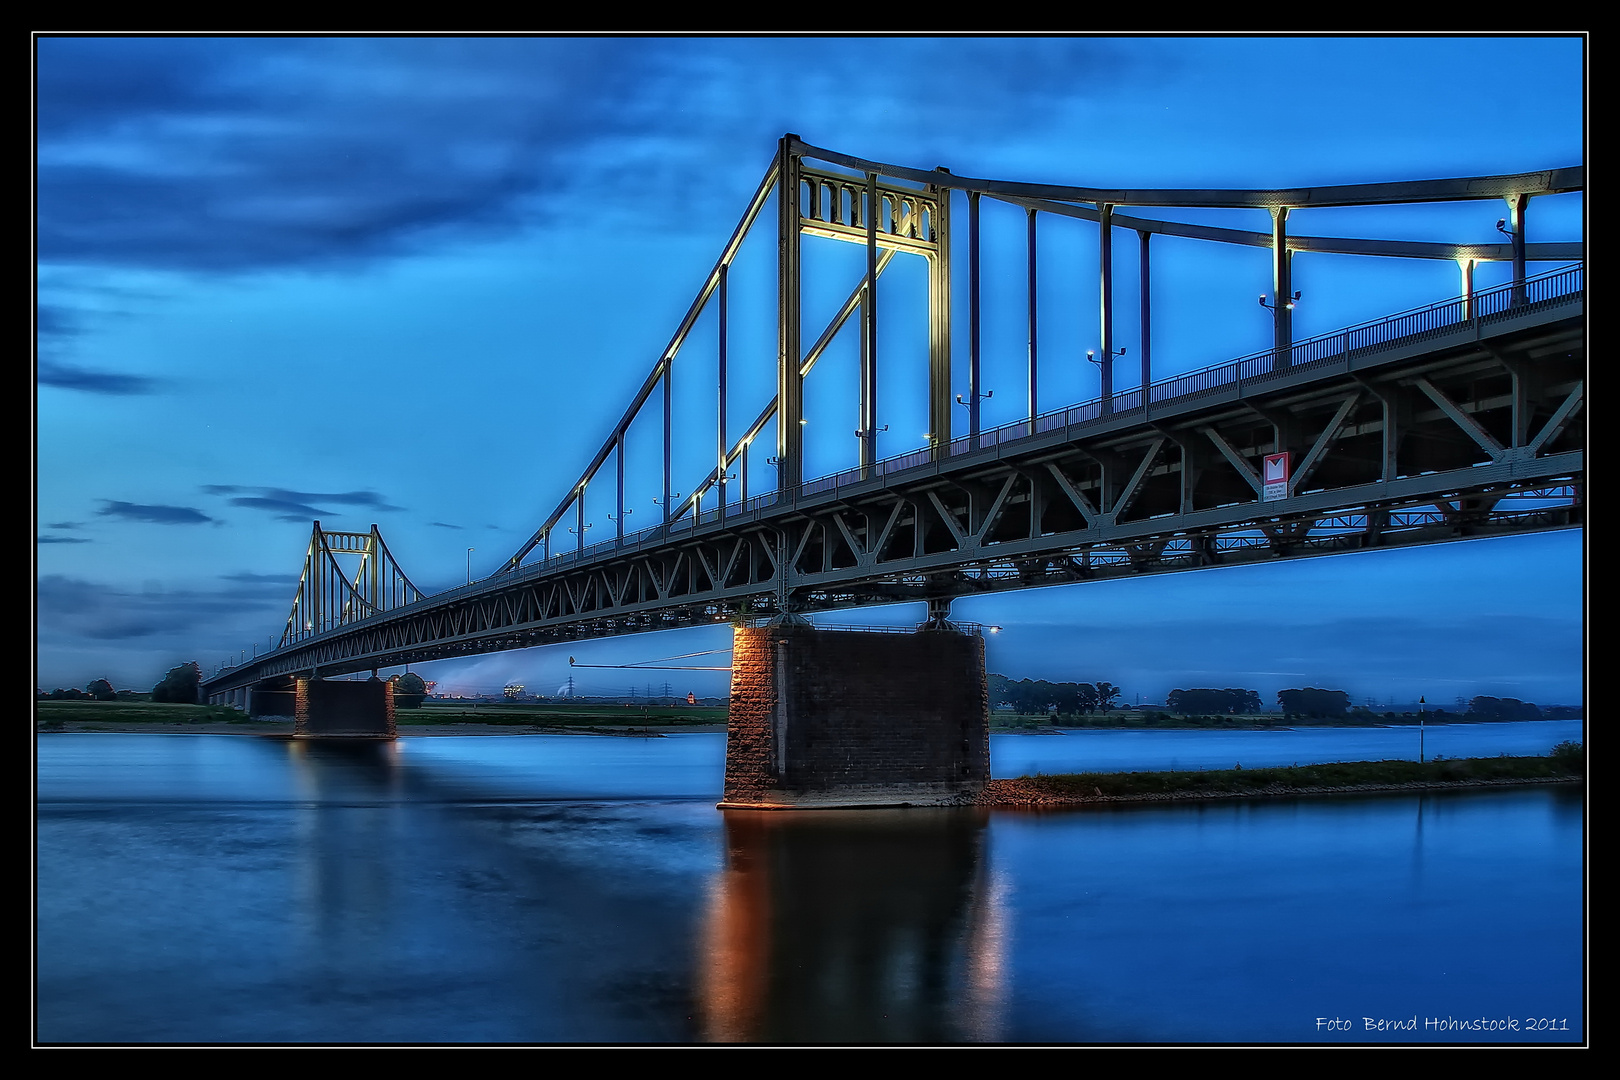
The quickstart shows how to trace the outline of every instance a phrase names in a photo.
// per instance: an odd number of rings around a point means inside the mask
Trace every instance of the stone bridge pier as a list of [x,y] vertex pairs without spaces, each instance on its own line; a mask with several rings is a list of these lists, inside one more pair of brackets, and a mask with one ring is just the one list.
[[957,805],[971,802],[989,778],[988,695],[983,638],[938,620],[915,632],[825,630],[790,621],[735,629],[723,808],[770,809]]
[[310,738],[369,738],[394,739],[397,734],[392,682],[374,677],[362,682],[323,679],[301,676],[297,679],[293,694],[294,736]]

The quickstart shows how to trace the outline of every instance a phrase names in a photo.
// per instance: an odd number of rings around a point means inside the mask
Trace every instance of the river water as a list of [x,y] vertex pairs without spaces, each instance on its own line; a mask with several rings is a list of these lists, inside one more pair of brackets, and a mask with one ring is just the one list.
[[[961,1043],[1173,1044],[1415,1042],[1515,1044],[1584,1042],[1584,795],[1568,786],[1055,811],[920,810],[778,813],[719,811],[725,735],[685,734],[653,739],[538,735],[406,738],[390,744],[330,745],[233,735],[53,734],[37,737],[36,1039],[43,1043]],[[991,737],[995,776],[1101,769],[1230,767],[1417,756],[1417,732],[1406,729],[1325,729],[1280,732],[1096,731]],[[1429,727],[1427,755],[1535,754],[1581,734],[1581,721]]]

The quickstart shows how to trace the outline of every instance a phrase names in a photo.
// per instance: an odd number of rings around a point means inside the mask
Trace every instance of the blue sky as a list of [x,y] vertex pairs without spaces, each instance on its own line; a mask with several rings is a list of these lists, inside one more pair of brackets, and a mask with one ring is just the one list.
[[[1506,173],[1585,163],[1583,38],[1476,37],[1264,38],[36,38],[38,323],[36,371],[37,684],[82,686],[97,676],[142,689],[193,657],[207,668],[280,634],[312,521],[362,532],[375,522],[416,584],[436,592],[487,573],[516,550],[560,500],[645,377],[719,253],[785,131],[847,154],[973,176],[1105,186],[1280,187]],[[1006,627],[991,645],[990,668],[1015,676],[1112,681],[1148,701],[1187,686],[1334,686],[1362,698],[1445,701],[1482,692],[1552,703],[1582,696],[1583,535],[1565,533],[1104,583],[958,602],[955,614]],[[1267,252],[1169,240],[1154,246],[1154,372],[1188,371],[1266,346],[1271,326],[1253,298],[1270,287]],[[1093,396],[1095,227],[1041,219],[1042,407]],[[1456,294],[1451,264],[1302,255],[1295,262],[1298,337]],[[1017,419],[1024,401],[1022,215],[995,207],[985,211],[987,425]],[[445,688],[494,690],[513,679],[547,690],[567,679],[567,658],[627,663],[726,645],[722,631],[696,631],[444,662],[421,669]],[[756,230],[740,263],[733,306],[731,430],[755,415],[774,385],[768,230]],[[1501,203],[1300,212],[1290,222],[1301,233],[1494,242]],[[885,457],[920,442],[917,348],[903,330],[923,276],[898,263],[885,278]],[[851,464],[853,349],[841,341],[809,380],[807,476]],[[692,473],[713,457],[711,319],[676,369],[678,465]],[[1532,241],[1582,238],[1579,194],[1532,200],[1526,231]],[[1134,243],[1116,239],[1116,343],[1137,352]],[[580,683],[609,692],[668,678],[702,694],[720,692],[723,674],[575,671]],[[810,312],[847,285],[851,252],[807,248]],[[1263,231],[1263,211],[1165,213]],[[652,477],[632,494],[632,527],[653,522]],[[835,616],[914,623],[914,609]],[[594,539],[611,531],[604,506],[587,503]]]

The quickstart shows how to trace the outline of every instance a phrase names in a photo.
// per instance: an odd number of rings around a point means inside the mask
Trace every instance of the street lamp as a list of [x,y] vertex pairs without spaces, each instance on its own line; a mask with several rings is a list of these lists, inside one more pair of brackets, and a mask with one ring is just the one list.
[[470,559],[471,553],[476,549],[473,547],[469,547],[466,549],[467,555],[467,583],[469,586],[472,582],[470,566]]
[[[1301,296],[1301,292],[1297,291],[1293,293],[1292,298],[1286,299],[1283,306],[1285,310],[1292,310]],[[1268,303],[1266,297],[1268,295],[1263,293],[1259,295],[1259,301],[1260,305],[1274,312],[1278,309],[1276,303]]]

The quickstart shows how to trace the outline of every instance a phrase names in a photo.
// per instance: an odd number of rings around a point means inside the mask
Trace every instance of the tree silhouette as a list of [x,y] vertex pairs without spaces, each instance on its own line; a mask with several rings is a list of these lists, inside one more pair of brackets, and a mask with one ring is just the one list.
[[1350,703],[1349,694],[1343,691],[1312,688],[1280,690],[1277,699],[1285,715],[1297,717],[1330,718],[1342,717],[1346,714]]
[[394,702],[396,708],[418,708],[428,691],[427,685],[421,677],[413,673],[407,673],[394,679]]
[[155,686],[152,692],[152,701],[159,702],[197,704],[201,676],[200,667],[195,660],[171,669],[160,683]]
[[1217,714],[1222,715],[1258,713],[1262,707],[1258,691],[1235,688],[1219,689],[1199,688],[1186,690],[1178,689],[1171,692],[1166,703],[1170,711],[1184,715],[1195,714]]

